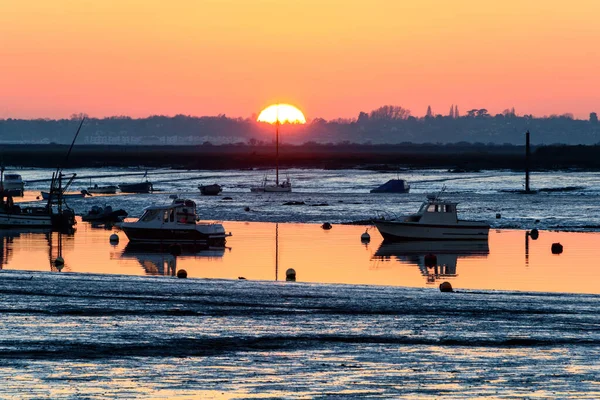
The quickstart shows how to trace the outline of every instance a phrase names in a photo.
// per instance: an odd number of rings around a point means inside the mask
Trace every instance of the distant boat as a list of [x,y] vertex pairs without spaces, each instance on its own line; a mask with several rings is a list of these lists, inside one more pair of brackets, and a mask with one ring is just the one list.
[[371,190],[370,193],[408,193],[410,189],[410,185],[408,184],[406,180],[400,179],[392,179],[387,182],[376,188]]
[[199,185],[198,188],[200,191],[202,195],[218,195],[222,192],[222,188],[220,185],[216,184],[213,184],[209,185]]
[[2,166],[2,177],[0,181],[0,189],[9,194],[13,196],[22,197],[24,193],[24,183],[22,179],[21,175],[12,173],[8,174],[3,174],[4,169]]
[[255,187],[251,187],[251,192],[256,193],[277,193],[292,192],[292,186],[289,176],[285,180],[281,182],[279,180],[279,126],[280,124],[278,114],[275,122],[276,128],[276,175],[274,183],[269,182],[266,175],[263,180],[262,185]]
[[115,185],[98,186],[100,185],[96,184],[93,186],[90,185],[87,189],[87,193],[88,192],[92,194],[116,194],[117,189],[119,188]]
[[[62,193],[62,197],[63,199],[76,198],[83,198],[86,196],[87,192],[83,190],[79,193]],[[49,200],[50,198],[50,192],[48,192],[42,191],[41,194],[43,199],[45,200]],[[58,195],[54,193],[53,197],[53,201],[57,201],[58,199]]]
[[154,189],[152,183],[148,181],[143,182],[127,184],[125,183],[118,185],[119,189],[124,193],[151,193]]

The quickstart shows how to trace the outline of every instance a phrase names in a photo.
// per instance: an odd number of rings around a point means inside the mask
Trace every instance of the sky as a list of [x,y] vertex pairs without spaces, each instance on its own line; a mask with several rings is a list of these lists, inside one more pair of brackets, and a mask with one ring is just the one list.
[[600,0],[505,0],[501,1],[441,0],[32,0],[26,1],[0,0],[0,118],[63,118],[77,112],[96,117],[123,115],[142,117],[153,115],[224,115],[247,118],[273,103],[284,102],[298,106],[308,118],[351,118],[386,104],[404,106],[415,116],[423,116],[429,104],[435,113],[448,114],[451,104],[457,104],[462,114],[473,108],[487,108],[492,115],[514,106],[518,114],[547,115],[569,113],[586,120],[592,111],[600,112]]

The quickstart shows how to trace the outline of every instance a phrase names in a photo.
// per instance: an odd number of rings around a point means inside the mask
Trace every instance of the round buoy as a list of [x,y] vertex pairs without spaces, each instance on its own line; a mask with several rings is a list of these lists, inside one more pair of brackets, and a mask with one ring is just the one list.
[[426,267],[433,267],[437,265],[437,257],[435,254],[431,254],[431,253],[424,256],[424,262]]
[[114,233],[110,235],[109,240],[112,243],[118,243],[119,241],[119,236],[115,233]]
[[[169,246],[169,253],[174,256],[177,256],[181,255],[182,250],[180,245],[176,244],[172,244],[174,245]],[[185,273],[185,270],[184,271]]]
[[249,212],[250,211],[250,207],[246,206],[244,209],[244,211]]
[[501,218],[501,214],[499,213],[496,214],[496,219],[500,219]]
[[296,281],[296,272],[294,269],[290,268],[286,270],[286,281]]
[[179,269],[181,270],[178,270],[176,275],[177,277],[178,278],[183,279],[187,278],[187,271],[183,269]]
[[530,237],[534,240],[537,240],[538,236],[539,238],[539,233],[538,229],[533,228],[529,233]]
[[332,225],[328,222],[324,222],[326,223],[323,223],[321,227],[323,228],[321,229],[328,230],[332,228]]
[[452,285],[448,282],[444,282],[439,285],[440,292],[453,292],[453,290]]
[[551,249],[552,254],[561,254],[563,251],[563,246],[559,243],[558,242],[552,244]]
[[370,236],[368,232],[366,230],[365,232],[361,234],[361,242],[369,242],[370,240]]
[[63,257],[59,256],[54,261],[55,266],[59,267],[64,265],[64,261]]

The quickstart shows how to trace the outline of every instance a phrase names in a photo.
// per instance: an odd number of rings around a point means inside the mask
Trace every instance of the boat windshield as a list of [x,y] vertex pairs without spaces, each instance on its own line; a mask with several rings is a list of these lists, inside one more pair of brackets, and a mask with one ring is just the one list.
[[145,222],[147,222],[155,219],[159,213],[161,211],[159,210],[146,210],[140,219],[140,221]]

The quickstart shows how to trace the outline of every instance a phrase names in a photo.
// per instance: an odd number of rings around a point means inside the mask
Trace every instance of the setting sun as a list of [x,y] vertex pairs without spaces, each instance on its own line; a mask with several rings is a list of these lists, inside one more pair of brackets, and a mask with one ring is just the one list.
[[257,119],[257,121],[262,122],[275,123],[277,120],[281,123],[291,123],[302,124],[306,123],[305,117],[301,111],[293,105],[285,104],[273,104],[264,109],[260,114]]

